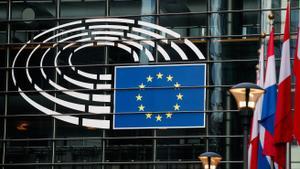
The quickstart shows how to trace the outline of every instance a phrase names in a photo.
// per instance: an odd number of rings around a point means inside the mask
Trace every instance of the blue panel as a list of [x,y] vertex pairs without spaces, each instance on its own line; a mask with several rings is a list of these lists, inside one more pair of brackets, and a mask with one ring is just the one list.
[[206,64],[196,64],[194,65],[188,65],[142,66],[120,67],[116,67],[115,72],[115,87],[116,89],[114,101],[114,111],[116,115],[114,117],[114,128],[119,129],[157,128],[181,128],[204,127],[205,125],[204,113],[205,107],[205,100],[206,68]]

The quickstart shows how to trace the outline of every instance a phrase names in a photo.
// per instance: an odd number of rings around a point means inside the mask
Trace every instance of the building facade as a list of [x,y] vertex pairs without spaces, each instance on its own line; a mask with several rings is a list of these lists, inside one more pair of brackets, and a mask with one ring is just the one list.
[[[274,23],[276,35],[275,50],[278,71],[285,12],[286,0],[271,1],[267,0],[31,0],[2,0],[0,4],[0,145],[1,168],[6,169],[104,169],[181,169],[185,168],[197,169],[201,167],[197,155],[207,151],[218,152],[223,158],[220,169],[243,168],[243,131],[239,113],[232,96],[227,91],[232,85],[242,82],[256,82],[256,66],[258,62],[258,50],[261,44],[266,44],[267,39],[261,39],[261,32],[269,32],[268,14],[273,11],[275,18]],[[112,122],[107,130],[87,125],[83,119],[104,120],[109,121],[113,119],[113,96],[116,88],[97,88],[95,82],[103,81],[103,85],[109,84],[113,86],[114,70],[116,66],[191,64],[206,64],[206,85],[205,106],[205,127],[185,129],[141,129],[119,130],[112,129]],[[110,39],[117,41],[112,45],[93,45],[98,42],[90,26],[88,19],[118,18],[118,24],[114,23],[113,26],[122,26],[115,29],[106,22],[101,25],[105,31],[113,29],[115,33]],[[299,14],[299,0],[291,0],[291,52],[293,57]],[[120,38],[116,32],[128,24],[121,19],[132,21],[133,26],[141,22],[159,25],[159,30],[152,26],[142,30],[129,28],[125,38]],[[80,50],[82,39],[68,39],[75,30],[85,29],[92,45]],[[299,148],[293,143],[288,155],[292,169],[300,169]],[[129,49],[116,44],[127,44],[130,31],[136,31],[139,36],[148,31],[148,35],[131,40],[137,47]],[[62,28],[52,31],[43,41],[36,36],[61,25],[80,22],[80,27]],[[90,113],[88,105],[94,105],[110,107],[109,113]],[[197,54],[182,43],[188,40],[200,50],[205,58],[199,58]],[[187,59],[180,58],[177,50],[173,50],[171,43],[162,44],[163,40],[176,43],[186,55]],[[95,103],[94,94],[109,96],[108,101]],[[71,65],[68,59],[72,57],[60,51],[65,50],[79,50],[73,54]],[[93,85],[89,88],[82,88],[75,84],[79,81]],[[112,76],[102,79],[97,77],[91,78],[95,74],[108,74]],[[77,124],[72,124],[71,120],[64,117],[73,117],[81,119]],[[78,104],[84,105],[82,112],[74,107]],[[101,36],[106,42],[112,33]],[[67,48],[66,42],[79,42]],[[164,28],[176,33],[172,37],[169,31],[163,32]],[[157,38],[149,32],[158,33],[162,36]],[[132,56],[133,52],[139,57],[136,61]],[[48,57],[41,61],[46,51]],[[139,50],[138,44],[146,44]],[[32,59],[27,64],[25,57]],[[70,35],[63,35],[67,30]],[[27,77],[30,72],[32,79]],[[55,86],[54,83],[62,86]],[[26,44],[26,48],[21,49]],[[71,78],[74,83],[70,83]],[[64,114],[52,113],[59,112]]]

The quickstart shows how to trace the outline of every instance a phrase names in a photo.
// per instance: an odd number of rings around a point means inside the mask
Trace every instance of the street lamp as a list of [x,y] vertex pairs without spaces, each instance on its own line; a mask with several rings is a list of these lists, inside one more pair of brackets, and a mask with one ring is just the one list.
[[204,169],[216,169],[217,167],[217,166],[222,159],[222,158],[219,154],[212,152],[207,152],[203,153],[199,156],[198,157],[199,159],[202,163]]
[[248,125],[249,120],[248,119],[249,113],[250,111],[255,109],[256,103],[261,96],[264,92],[264,89],[263,89],[257,85],[252,83],[240,83],[234,86],[229,90],[234,97],[237,103],[238,109],[241,111],[243,119],[244,134],[243,147],[244,164],[243,169],[247,169],[248,165],[248,155],[247,151],[248,139],[248,129],[249,123]]

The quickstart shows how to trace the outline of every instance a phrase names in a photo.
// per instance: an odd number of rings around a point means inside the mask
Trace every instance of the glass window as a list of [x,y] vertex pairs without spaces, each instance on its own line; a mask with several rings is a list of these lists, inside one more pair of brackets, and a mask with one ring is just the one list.
[[291,147],[291,168],[294,169],[300,168],[300,161],[298,157],[300,156],[300,148],[295,142]]
[[130,0],[124,0],[120,1],[111,1],[110,12],[111,15],[113,16],[132,15],[147,15],[152,14],[155,12],[156,4],[156,0],[136,0],[134,1]]
[[52,149],[51,145],[51,141],[10,141],[6,143],[6,154],[5,163],[10,163],[8,164],[15,163],[47,163],[51,162],[51,153]]
[[[33,39],[33,37],[40,33],[44,30],[46,30],[56,26],[56,25],[55,21],[48,21],[38,20],[40,21],[24,22],[25,21],[12,22],[11,31],[11,41],[14,43],[23,43],[28,42],[28,41]],[[49,34],[51,35],[50,32]]]
[[205,152],[205,139],[194,138],[194,139],[189,138],[189,139],[182,138],[174,139],[167,138],[165,139],[161,139],[157,140],[157,160],[162,161],[195,161],[197,160],[197,156],[203,152]]
[[89,127],[85,127],[68,123],[60,120],[56,120],[56,137],[60,138],[77,137],[102,137],[102,133],[103,131],[99,129]]
[[101,161],[102,155],[102,140],[97,139],[93,140],[89,140],[85,139],[86,140],[64,140],[56,141],[55,144],[55,162],[59,163],[64,162],[94,162]]
[[50,18],[55,18],[56,13],[55,10],[55,1],[51,1],[47,0],[48,1],[41,1],[33,2],[35,1],[30,2],[22,1],[13,2],[12,5],[12,18],[14,19],[16,19],[29,20],[25,22],[32,23],[33,23],[35,19]]
[[6,20],[7,18],[7,2],[3,1],[1,1],[0,4],[0,22],[2,20]]
[[61,4],[61,17],[69,18],[74,17],[84,17],[101,16],[105,16],[105,1],[100,0],[94,1],[83,1],[69,0],[67,1],[62,1]]
[[131,162],[138,161],[151,161],[153,158],[153,140],[151,139],[144,139],[141,138],[137,139],[115,139],[107,140],[105,149],[106,153],[105,157],[107,162],[126,161],[133,161]]
[[1,23],[0,24],[0,43],[3,43],[7,42],[7,25],[4,23],[5,24]]
[[52,124],[52,118],[43,116],[39,117],[33,117],[20,117],[16,118],[16,117],[7,118],[7,138],[14,139],[18,139],[37,138],[47,138],[52,137],[52,133],[53,129]]
[[165,1],[160,1],[160,12],[163,13],[178,13],[197,12],[206,12],[207,10],[207,0],[197,0],[199,1],[191,0],[184,0],[186,1],[178,0],[163,0]]

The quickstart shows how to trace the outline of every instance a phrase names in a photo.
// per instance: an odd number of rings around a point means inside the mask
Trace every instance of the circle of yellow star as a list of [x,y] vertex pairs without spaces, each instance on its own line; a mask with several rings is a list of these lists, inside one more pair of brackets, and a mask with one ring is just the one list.
[[152,82],[153,77],[151,77],[150,75],[146,78],[147,80],[147,82]]
[[183,100],[183,96],[180,92],[177,96],[176,94],[177,100]]
[[140,89],[144,89],[145,87],[145,86],[142,82],[139,86]]
[[156,121],[162,121],[162,116],[158,115],[154,118],[156,118]]
[[144,106],[141,104],[142,105],[138,106],[139,111],[144,111],[145,106]]
[[165,78],[167,78],[167,81],[172,81],[173,77],[174,76],[169,75]]
[[148,114],[144,114],[146,115],[146,119],[151,119],[152,115],[152,113],[146,113]]
[[174,108],[174,110],[180,110],[180,105],[178,105],[177,103],[173,106]]
[[166,113],[166,117],[168,118],[172,118],[172,114],[173,115],[171,112],[167,112],[169,113]]
[[143,97],[143,95],[142,97],[139,93],[136,97],[137,102],[138,101],[141,101]]
[[175,88],[179,88],[181,85],[181,83],[180,85],[177,81],[174,85]]
[[157,79],[162,79],[163,75],[160,71],[157,75],[156,73]]

